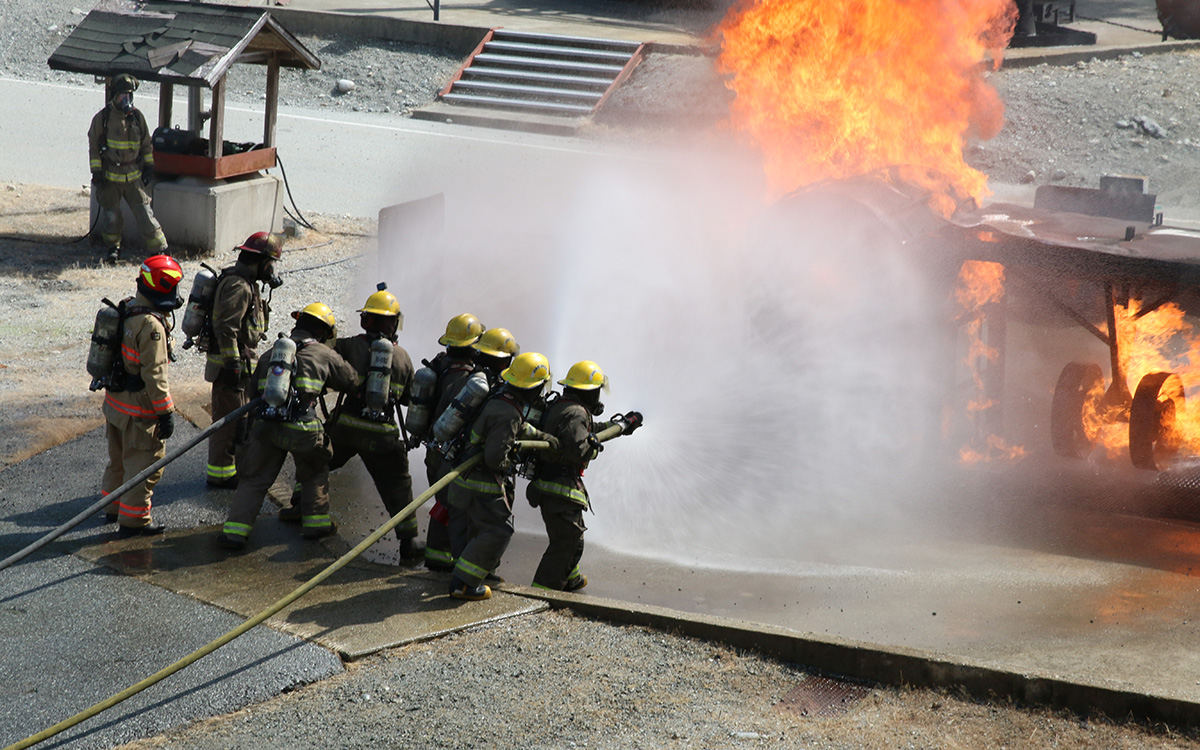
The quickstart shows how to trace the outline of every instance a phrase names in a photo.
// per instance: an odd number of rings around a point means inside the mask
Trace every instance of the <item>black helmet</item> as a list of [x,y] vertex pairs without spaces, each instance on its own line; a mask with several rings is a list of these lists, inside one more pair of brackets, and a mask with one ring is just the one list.
[[116,76],[113,80],[111,86],[111,90],[112,94],[129,93],[136,91],[139,85],[139,81],[134,76],[124,73]]

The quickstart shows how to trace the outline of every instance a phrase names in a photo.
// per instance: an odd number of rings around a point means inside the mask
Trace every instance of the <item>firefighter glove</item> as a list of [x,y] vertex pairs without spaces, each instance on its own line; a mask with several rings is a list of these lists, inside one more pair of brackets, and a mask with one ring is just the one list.
[[165,441],[173,435],[175,427],[174,424],[174,414],[171,412],[158,415],[158,438]]
[[595,459],[604,449],[604,445],[594,433],[589,435],[587,441],[589,449],[587,456],[588,461]]
[[219,371],[217,380],[222,386],[232,389],[241,389],[241,372],[240,368],[234,367],[224,367]]
[[635,430],[643,424],[643,416],[640,412],[634,411],[630,411],[623,415],[626,423],[623,430],[624,435],[632,434]]
[[144,185],[149,185],[155,175],[153,166],[147,165],[143,165],[141,172],[141,178]]
[[102,170],[91,170],[91,182],[96,185],[102,185],[104,182],[104,174]]
[[546,441],[549,446],[549,450],[556,452],[560,450],[560,443],[557,437],[543,432],[539,439]]

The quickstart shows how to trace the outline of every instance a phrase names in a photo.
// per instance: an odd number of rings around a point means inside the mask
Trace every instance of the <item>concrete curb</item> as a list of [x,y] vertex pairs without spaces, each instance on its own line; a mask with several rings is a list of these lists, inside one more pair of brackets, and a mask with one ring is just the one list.
[[1044,64],[1058,66],[1066,66],[1095,59],[1104,60],[1111,60],[1137,52],[1143,54],[1157,54],[1192,50],[1200,48],[1200,41],[1178,41],[1174,42],[1156,42],[1152,44],[1104,47],[1074,47],[1056,52],[1047,52],[1026,57],[1004,56],[1001,68],[1026,68]]
[[947,655],[798,632],[779,627],[581,595],[552,592],[531,587],[506,585],[503,591],[548,602],[554,609],[569,609],[580,614],[612,622],[644,626],[749,650],[826,673],[881,685],[963,690],[972,697],[988,700],[1007,698],[1023,704],[1070,710],[1084,716],[1100,713],[1117,720],[1136,719],[1179,727],[1200,725],[1200,703],[1118,689],[1101,685],[1071,682],[1055,676],[1012,672],[982,665],[967,663]]

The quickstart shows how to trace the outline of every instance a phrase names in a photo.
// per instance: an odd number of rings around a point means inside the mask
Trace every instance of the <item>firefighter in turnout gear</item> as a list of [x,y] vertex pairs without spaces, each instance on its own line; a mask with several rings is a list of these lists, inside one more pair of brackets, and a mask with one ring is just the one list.
[[[408,405],[414,367],[408,352],[395,342],[397,331],[403,327],[403,317],[397,298],[386,290],[386,284],[381,284],[359,311],[363,334],[336,340],[335,349],[357,372],[364,382],[358,389],[344,393],[330,419],[329,432],[333,448],[330,470],[338,469],[356,455],[361,456],[389,515],[393,516],[412,502],[413,496],[406,441],[401,436],[396,420],[403,419],[399,407]],[[414,542],[418,532],[417,518],[415,512],[395,527],[402,560],[413,560],[422,556],[422,550]],[[381,391],[385,373],[371,371],[382,366],[381,359],[390,359],[386,391]],[[377,379],[381,393],[374,393],[371,386]],[[288,509],[282,509],[281,520]],[[387,343],[385,348],[376,342]]]
[[327,388],[344,392],[357,388],[359,380],[354,368],[326,343],[336,340],[335,318],[329,307],[321,303],[313,303],[294,313],[296,324],[288,337],[279,339],[271,350],[260,357],[252,380],[253,396],[263,396],[265,402],[256,411],[254,423],[239,455],[239,483],[218,542],[221,546],[232,549],[244,548],[264,497],[276,479],[288,454],[294,458],[297,479],[302,485],[301,518],[304,539],[317,539],[337,533],[329,513],[328,478],[332,449],[318,412],[318,403]]
[[[176,291],[183,274],[179,263],[167,255],[156,255],[146,259],[139,269],[137,280],[137,295],[122,302],[123,323],[117,374],[108,385],[103,408],[105,418],[109,460],[103,475],[101,493],[106,496],[165,455],[165,442],[174,432],[174,406],[168,385],[167,366],[173,358],[170,335],[173,325],[173,312],[184,303]],[[165,527],[153,521],[151,500],[154,488],[163,474],[161,468],[106,507],[105,522],[119,522],[119,536],[160,535]]]
[[[440,477],[449,471],[465,457],[460,451],[468,441],[470,424],[478,414],[483,402],[474,409],[463,409],[464,399],[468,392],[482,390],[485,396],[495,392],[504,382],[500,376],[521,350],[512,334],[505,328],[486,329],[472,347],[475,351],[475,366],[459,388],[447,392],[443,401],[439,403],[439,417],[433,428],[434,438],[443,437],[435,445],[434,452],[439,454],[443,460]],[[470,532],[461,528],[457,534],[451,530],[448,512],[447,517],[447,529],[450,540],[450,560],[456,560],[471,537]],[[443,420],[450,425],[451,439],[447,440],[438,433],[447,431]],[[488,579],[497,583],[502,581],[493,571]],[[449,486],[445,493],[448,500]]]
[[518,438],[548,441],[552,450],[559,446],[556,437],[522,424],[529,409],[540,404],[545,384],[550,380],[549,362],[542,354],[527,353],[516,356],[511,365],[500,374],[505,386],[489,397],[479,415],[469,427],[469,447],[462,460],[482,452],[483,460],[451,483],[449,497],[452,543],[459,541],[453,538],[465,533],[468,540],[457,558],[449,589],[450,597],[477,600],[489,598],[492,590],[483,582],[499,564],[513,533],[512,501],[515,466],[514,445]]
[[[274,289],[282,284],[274,266],[282,258],[282,241],[279,236],[266,232],[257,232],[235,249],[240,251],[235,264],[222,270],[217,282],[208,323],[210,329],[205,378],[211,385],[211,414],[214,422],[247,403],[252,369],[257,358],[256,347],[265,339],[268,328],[270,307],[263,297],[261,285]],[[237,484],[235,449],[248,424],[248,416],[227,425],[210,437],[208,443],[207,484],[217,488],[234,488]]]
[[[613,425],[611,421],[596,426],[591,418],[604,412],[599,393],[608,389],[608,378],[595,362],[584,360],[573,365],[565,378],[557,382],[564,387],[563,395],[547,407],[541,428],[558,439],[558,449],[540,454],[536,460],[533,476],[527,490],[527,498],[532,506],[540,509],[548,537],[548,544],[534,577],[533,586],[553,590],[577,591],[587,585],[587,578],[578,570],[584,547],[584,510],[589,508],[589,496],[583,481],[584,471],[604,448],[595,435]],[[643,418],[636,411],[624,415],[625,435],[640,426]]]
[[[466,313],[452,318],[447,324],[445,333],[437,342],[447,348],[426,365],[436,374],[436,385],[429,399],[433,405],[427,421],[429,425],[440,416],[474,369],[476,351],[473,347],[484,331],[484,327],[476,316]],[[447,503],[448,487],[437,493],[435,502],[431,509],[425,551],[425,567],[431,570],[448,571],[454,567],[448,526],[449,514]],[[431,487],[453,467],[435,450],[427,449],[425,453],[426,476]]]
[[109,100],[105,107],[92,118],[88,134],[91,181],[99,209],[99,230],[106,258],[110,262],[117,262],[124,223],[119,202],[124,199],[136,219],[148,255],[164,252],[167,244],[164,234],[150,207],[151,198],[146,189],[153,177],[152,134],[142,113],[133,106],[133,93],[138,87],[138,80],[129,74],[120,74],[109,85]]

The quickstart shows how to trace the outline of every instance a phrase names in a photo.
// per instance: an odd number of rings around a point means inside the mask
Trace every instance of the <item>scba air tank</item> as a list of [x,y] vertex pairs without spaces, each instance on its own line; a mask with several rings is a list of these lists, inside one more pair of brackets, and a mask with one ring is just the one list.
[[118,308],[105,299],[105,303],[96,314],[87,361],[87,372],[93,379],[89,387],[94,391],[106,386],[112,373],[120,343],[121,315]]
[[295,361],[297,349],[295,341],[285,336],[281,336],[273,345],[263,395],[263,399],[268,406],[277,411],[287,407],[291,391],[292,377],[295,367]]
[[407,412],[406,425],[410,434],[419,438],[424,438],[428,433],[434,405],[434,400],[438,378],[437,373],[430,367],[426,366],[419,369],[415,372],[410,392],[410,405]]
[[206,320],[211,313],[218,276],[209,266],[203,266],[195,275],[182,322],[182,329],[187,338],[183,346],[186,349],[200,342],[202,350],[207,342],[202,342],[195,340],[204,332]]
[[390,393],[393,346],[391,342],[383,337],[371,342],[369,365],[364,390],[364,417],[371,420],[381,422],[386,420],[386,410]]
[[434,438],[439,441],[448,441],[454,438],[464,427],[468,418],[488,396],[489,386],[485,373],[478,370],[472,373],[449,405],[433,426]]

